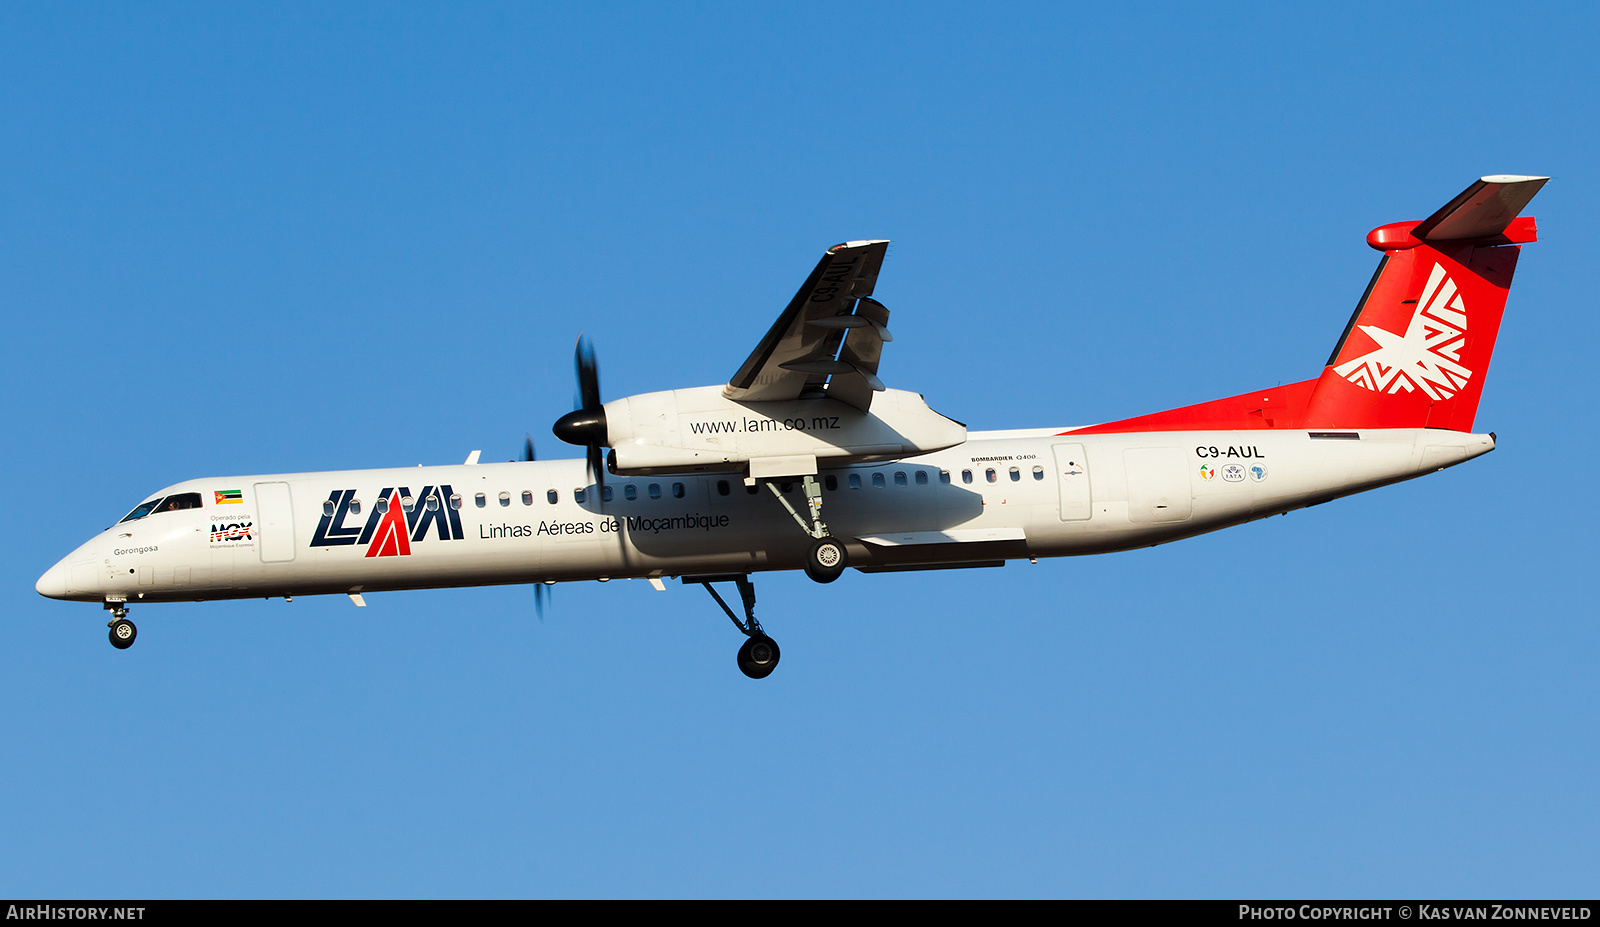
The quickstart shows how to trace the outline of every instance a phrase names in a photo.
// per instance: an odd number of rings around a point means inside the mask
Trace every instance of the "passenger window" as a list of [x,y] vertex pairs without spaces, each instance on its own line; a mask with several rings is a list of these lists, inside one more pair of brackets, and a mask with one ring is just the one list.
[[872,475],[872,484],[874,488],[883,488],[886,486],[884,474],[880,472],[874,472]]
[[362,505],[359,499],[352,499],[348,507],[348,511],[352,514],[360,514]]
[[[451,508],[455,510],[461,509],[463,503],[462,496],[458,493],[454,493],[450,496],[449,503]],[[380,511],[386,511],[386,503],[381,497],[375,506]]]
[[614,489],[610,486],[604,486],[602,489],[601,497],[603,502],[611,502],[614,497]]
[[[437,511],[440,506],[438,496],[434,494],[430,494],[425,501],[425,506],[428,511]],[[502,505],[510,504],[506,497],[508,494],[502,493]]]
[[330,517],[335,514],[335,503],[331,500],[325,500],[322,505],[324,516]]
[[[510,493],[507,491],[503,491],[498,494],[499,503],[503,507],[509,507],[511,503]],[[430,498],[430,503],[432,503],[432,499]]]
[[901,487],[907,486],[907,474],[903,471],[896,471],[894,474],[894,482],[896,486]]
[[986,480],[990,483],[997,483],[997,471],[993,468],[987,468],[985,472]]
[[656,500],[661,499],[661,489],[659,484],[655,483],[650,483],[647,488],[648,493],[651,499]]
[[1019,468],[1015,467],[1010,467],[1009,472],[1010,478],[1012,482],[1020,481],[1021,475]]
[[745,487],[748,495],[755,495],[759,494],[760,490],[759,486],[755,485],[750,485]]
[[973,472],[969,469],[964,469],[962,472],[962,479],[964,484],[971,484],[973,481]]
[[852,473],[848,475],[848,485],[850,489],[861,489],[862,487],[861,475],[857,473]]
[[729,482],[726,480],[717,480],[717,491],[720,496],[726,496],[730,495],[731,489]]
[[[402,508],[408,512],[412,511],[414,506],[414,497],[407,495],[402,497]],[[479,493],[478,497],[481,501],[483,498],[483,494]],[[480,500],[480,506],[483,504]]]
[[939,475],[940,483],[948,485],[952,482],[950,471],[941,469]]
[[547,502],[550,504],[556,504],[558,501],[558,492],[553,489],[547,491]]
[[387,513],[390,506],[390,496],[381,496],[375,503],[375,511],[381,514]]
[[1044,478],[1044,468],[1041,466],[1035,466],[1032,468],[1033,478],[1038,481],[1042,481]]
[[672,485],[672,494],[674,498],[681,499],[685,497],[686,492],[684,483],[679,482],[674,482]]
[[838,486],[837,476],[829,474],[825,477],[824,484],[826,490],[831,491],[837,490]]
[[624,491],[625,499],[629,501],[637,500],[637,486],[631,483],[624,486]]
[[918,470],[915,474],[915,483],[920,486],[927,485],[928,481],[928,476],[926,471]]
[[577,488],[573,490],[573,496],[575,503],[582,504],[586,501],[587,495],[587,491],[583,488]]
[[479,492],[481,493],[476,493],[474,498],[476,507],[481,508],[486,507],[486,494]]
[[535,500],[532,491],[526,490],[521,493],[521,501],[526,506],[531,506]]

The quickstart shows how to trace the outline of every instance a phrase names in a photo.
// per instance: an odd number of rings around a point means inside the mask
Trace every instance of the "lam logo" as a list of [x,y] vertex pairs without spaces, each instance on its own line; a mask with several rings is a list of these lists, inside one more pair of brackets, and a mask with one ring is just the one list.
[[1441,265],[1435,264],[1405,333],[1397,334],[1375,326],[1363,325],[1358,327],[1379,345],[1377,349],[1338,366],[1334,371],[1351,382],[1368,389],[1392,394],[1420,390],[1432,400],[1453,397],[1471,378],[1472,372],[1460,363],[1467,325],[1466,308],[1456,287]]
[[410,556],[412,544],[426,539],[431,529],[439,540],[461,540],[464,536],[458,510],[451,504],[453,493],[450,485],[427,486],[414,498],[408,487],[387,487],[383,489],[363,525],[346,524],[346,519],[353,514],[359,516],[360,506],[354,489],[333,490],[323,505],[323,513],[310,545],[314,547],[366,545],[365,557]]

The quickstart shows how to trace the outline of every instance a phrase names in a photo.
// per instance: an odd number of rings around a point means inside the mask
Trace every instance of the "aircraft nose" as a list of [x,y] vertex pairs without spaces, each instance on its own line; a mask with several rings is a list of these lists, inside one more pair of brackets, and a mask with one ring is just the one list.
[[36,583],[36,591],[43,596],[54,598],[65,598],[68,592],[68,566],[64,560],[54,565],[41,576]]

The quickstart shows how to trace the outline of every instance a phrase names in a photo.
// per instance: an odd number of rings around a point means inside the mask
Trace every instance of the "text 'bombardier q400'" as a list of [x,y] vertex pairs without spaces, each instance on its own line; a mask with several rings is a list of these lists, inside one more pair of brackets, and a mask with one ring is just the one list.
[[[933,411],[918,393],[888,388],[878,377],[890,312],[872,296],[888,242],[855,240],[831,248],[727,384],[649,393],[602,402],[594,355],[580,339],[577,367],[582,406],[554,424],[558,438],[587,448],[587,460],[535,461],[531,441],[521,462],[433,467],[207,478],[170,485],[49,569],[35,586],[46,597],[104,603],[115,647],[133,644],[130,603],[324,594],[361,595],[382,590],[640,578],[702,584],[747,639],[737,654],[742,672],[759,679],[775,669],[780,651],[755,618],[752,572],[797,569],[826,584],[849,566],[866,573],[999,566],[1012,559],[1106,553],[1173,541],[1430,473],[1491,451],[1496,437],[1471,431],[1521,245],[1536,240],[1535,220],[1517,216],[1548,178],[1485,176],[1424,221],[1384,225],[1366,236],[1383,257],[1324,369],[1312,379],[1120,421],[1080,427],[978,432]],[[713,587],[734,582],[742,599],[742,621]]]

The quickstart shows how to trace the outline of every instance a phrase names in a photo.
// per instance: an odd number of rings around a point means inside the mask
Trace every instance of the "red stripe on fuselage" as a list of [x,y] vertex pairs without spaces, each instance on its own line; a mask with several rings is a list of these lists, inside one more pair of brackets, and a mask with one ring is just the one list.
[[1059,434],[1068,435],[1178,431],[1295,429],[1301,426],[1307,405],[1318,380],[1314,379],[1122,420],[1069,430]]

